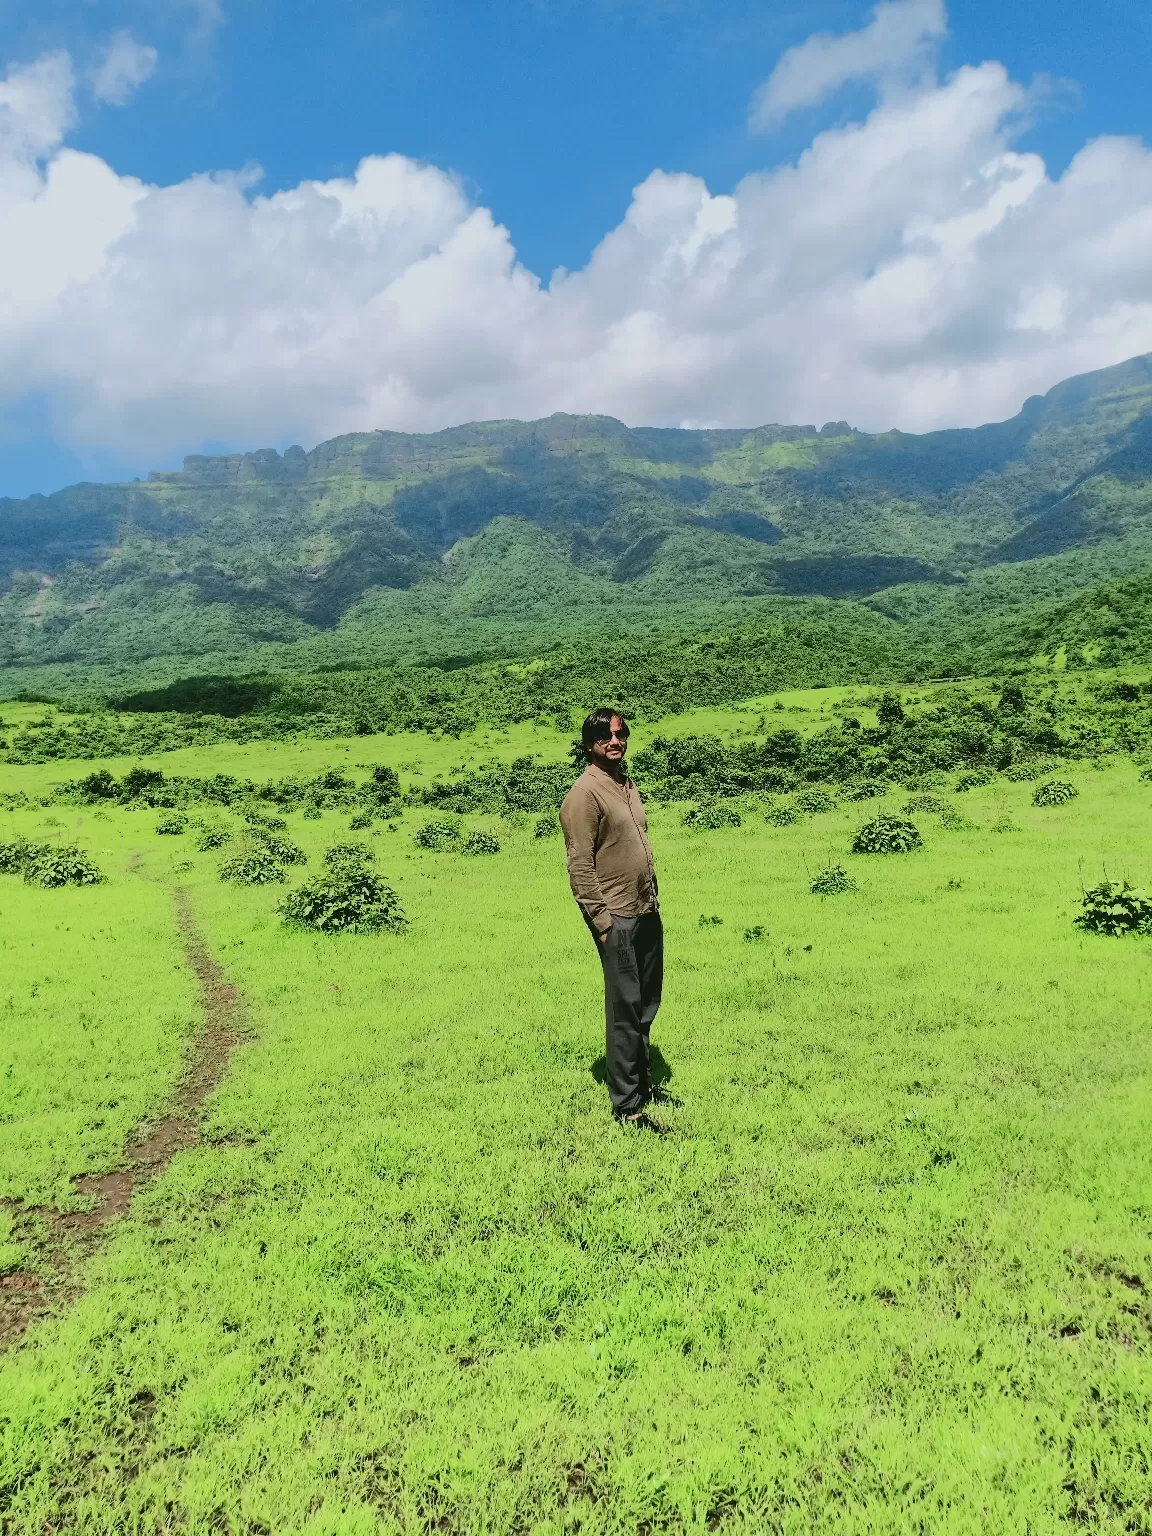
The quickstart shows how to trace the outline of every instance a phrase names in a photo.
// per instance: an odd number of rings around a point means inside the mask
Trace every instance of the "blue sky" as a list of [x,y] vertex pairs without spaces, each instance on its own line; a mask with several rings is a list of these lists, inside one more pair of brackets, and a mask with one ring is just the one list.
[[[427,0],[366,6],[357,0],[258,4],[253,0],[141,0],[137,3],[9,0],[0,7],[6,68],[67,52],[76,83],[65,145],[97,157],[118,176],[169,189],[209,173],[259,166],[263,174],[242,192],[249,199],[354,175],[364,156],[398,155],[452,174],[467,205],[506,227],[519,262],[546,282],[556,266],[579,271],[628,211],[633,190],[658,171],[700,179],[711,196],[732,193],[747,175],[795,162],[822,133],[869,120],[883,90],[873,77],[853,78],[775,121],[768,132],[749,131],[749,104],[786,52],[817,33],[854,34],[869,24],[870,6],[839,0],[795,4],[675,0]],[[110,391],[106,381],[127,365],[102,336],[78,376],[60,364],[48,369],[26,337],[10,348],[0,445],[0,495],[48,489],[71,478],[137,472],[202,447],[250,447],[328,431],[342,424],[340,390],[316,413],[286,390],[281,411],[237,407],[230,421],[218,419],[158,368]],[[941,86],[960,68],[995,59],[1022,89],[1043,76],[1005,138],[1014,155],[1039,154],[1052,183],[1099,134],[1152,141],[1152,12],[1142,0],[1113,0],[1092,9],[1031,1],[953,0],[946,35],[933,43],[932,78]],[[718,342],[678,389],[666,388],[667,364],[648,391],[617,382],[595,400],[596,357],[575,357],[571,398],[537,358],[510,372],[499,343],[468,389],[392,382],[401,366],[389,361],[346,393],[347,426],[446,426],[456,411],[517,415],[538,397],[543,408],[596,408],[668,421],[754,419],[762,408],[849,417],[869,395],[864,376],[837,394],[833,360],[814,378],[805,373],[802,336],[795,356],[763,353],[774,387],[753,388],[756,358],[744,358],[740,378],[716,375]],[[1052,371],[1082,360],[1083,347],[1050,345],[958,361],[954,335],[935,360],[921,335],[915,357],[882,366],[969,372],[940,403],[940,422],[1001,410],[1012,389],[1055,382]],[[124,104],[100,103],[85,84],[118,33],[156,52],[152,73],[121,93]],[[200,303],[205,347],[231,311],[198,281],[194,297],[167,296],[173,312]],[[1102,332],[1089,363],[1110,361],[1124,326],[1097,311],[1079,322]],[[1017,303],[1052,307],[1084,277],[1055,273]],[[596,309],[613,356],[620,356],[621,316],[615,292]],[[88,319],[101,304],[87,270],[67,298]],[[911,196],[900,234],[941,210]],[[318,289],[342,280],[324,257],[312,256]],[[41,175],[61,150],[49,134],[37,156]],[[96,194],[84,194],[64,219],[87,220]],[[451,331],[430,320],[427,345],[444,347]],[[876,276],[877,253],[861,253],[860,282]],[[629,326],[649,313],[649,299],[633,297]],[[1126,171],[1118,161],[1108,168],[1118,198]],[[337,365],[327,358],[318,388],[327,388]],[[265,375],[255,369],[250,390],[268,393]],[[936,422],[902,408],[912,428]],[[899,417],[903,397],[894,385],[889,412]],[[170,396],[172,406],[161,424],[155,401]],[[682,338],[671,367],[698,342]],[[832,300],[808,293],[803,301],[827,309]],[[307,305],[307,284],[285,305]],[[505,348],[519,346],[512,318]],[[1131,350],[1144,350],[1139,326]]]

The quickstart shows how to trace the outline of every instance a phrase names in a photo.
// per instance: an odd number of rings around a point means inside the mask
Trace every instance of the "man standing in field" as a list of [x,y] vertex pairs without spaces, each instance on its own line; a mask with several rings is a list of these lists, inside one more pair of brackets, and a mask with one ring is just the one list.
[[661,1001],[663,969],[663,937],[657,886],[644,809],[638,791],[623,769],[629,733],[627,723],[617,709],[595,709],[583,723],[581,739],[588,765],[562,802],[560,814],[567,850],[567,865],[573,894],[595,940],[605,979],[607,1085],[615,1117],[639,1125],[649,1124],[644,1110],[652,1097],[649,1068],[649,1033]]

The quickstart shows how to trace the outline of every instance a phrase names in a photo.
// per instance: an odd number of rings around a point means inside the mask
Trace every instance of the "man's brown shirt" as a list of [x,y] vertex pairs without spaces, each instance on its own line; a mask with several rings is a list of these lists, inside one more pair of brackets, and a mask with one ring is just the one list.
[[638,916],[658,910],[658,892],[644,809],[640,796],[631,780],[618,781],[596,765],[590,764],[562,801],[560,816],[567,848],[567,865],[573,893],[584,915],[600,934],[610,930],[612,915]]

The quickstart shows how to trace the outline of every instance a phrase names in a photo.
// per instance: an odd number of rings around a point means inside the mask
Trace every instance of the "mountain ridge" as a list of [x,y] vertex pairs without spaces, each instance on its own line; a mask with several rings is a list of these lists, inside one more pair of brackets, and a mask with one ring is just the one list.
[[77,484],[46,496],[0,500],[0,665],[105,664],[217,653],[374,634],[384,651],[405,627],[429,635],[474,623],[551,622],[568,611],[589,618],[621,606],[672,616],[685,604],[784,603],[819,598],[864,603],[904,624],[905,593],[917,588],[942,614],[962,609],[949,593],[987,585],[981,573],[1004,568],[1024,574],[1036,562],[1057,562],[1061,600],[1102,565],[1106,580],[1152,569],[1152,353],[1061,382],[1005,422],[921,434],[859,432],[845,422],[708,429],[629,427],[611,417],[558,414],[538,421],[473,422],[427,434],[350,432],[315,446],[215,456],[187,455],[184,468],[122,485]]

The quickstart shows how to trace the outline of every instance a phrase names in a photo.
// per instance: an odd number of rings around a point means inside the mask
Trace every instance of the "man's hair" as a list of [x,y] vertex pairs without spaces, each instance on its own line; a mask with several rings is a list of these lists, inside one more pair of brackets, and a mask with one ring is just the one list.
[[586,757],[590,757],[593,743],[608,739],[611,734],[611,721],[615,718],[620,720],[623,732],[627,735],[629,727],[626,719],[619,708],[613,707],[601,707],[592,711],[584,720],[581,731],[581,741]]

